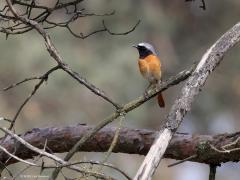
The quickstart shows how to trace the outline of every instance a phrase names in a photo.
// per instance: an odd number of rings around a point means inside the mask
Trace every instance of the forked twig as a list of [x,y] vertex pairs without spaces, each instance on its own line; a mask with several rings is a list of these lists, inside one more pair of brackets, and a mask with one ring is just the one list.
[[47,81],[49,74],[50,74],[55,71],[59,69],[60,67],[58,66],[56,66],[52,68],[48,71],[41,77],[39,82],[37,83],[32,91],[27,98],[26,98],[17,111],[17,112],[13,118],[10,125],[9,129],[11,130],[13,127],[17,119],[17,118],[24,107],[32,97],[37,91],[44,82]]

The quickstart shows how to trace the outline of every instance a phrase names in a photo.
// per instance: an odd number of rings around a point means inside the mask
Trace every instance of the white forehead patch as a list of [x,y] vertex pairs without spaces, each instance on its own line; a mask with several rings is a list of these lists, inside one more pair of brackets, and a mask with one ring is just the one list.
[[144,42],[140,43],[137,45],[140,46],[144,47],[149,50],[154,54],[157,55],[157,54],[154,48],[151,44]]

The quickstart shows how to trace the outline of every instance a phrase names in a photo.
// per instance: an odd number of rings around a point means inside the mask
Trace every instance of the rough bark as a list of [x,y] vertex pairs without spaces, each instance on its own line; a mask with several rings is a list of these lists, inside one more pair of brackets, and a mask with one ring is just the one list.
[[[178,160],[181,160],[196,154],[198,156],[190,161],[211,164],[218,164],[231,161],[239,161],[240,157],[240,152],[236,148],[240,147],[240,142],[235,141],[240,138],[240,133],[226,134],[221,134],[212,136],[208,135],[201,135],[175,134],[167,150],[164,155],[164,157]],[[55,128],[57,127],[43,128],[36,128],[21,135],[22,138],[34,146],[42,149],[47,139],[47,151],[54,153],[61,153],[68,152],[77,141],[87,132],[91,131],[92,127],[84,125],[78,125],[76,126],[63,127]],[[142,129],[138,129],[122,128],[119,135],[119,139],[113,152],[120,153],[146,155],[148,152],[157,134],[157,131]],[[107,151],[112,141],[116,128],[112,127],[106,127],[101,130],[78,151],[95,152],[103,152]],[[13,153],[17,147],[15,155],[23,159],[30,159],[37,155],[37,154],[32,151],[12,138],[8,137],[4,142],[1,142],[3,147]],[[235,149],[234,151],[224,152],[214,150],[210,145],[214,146],[217,149],[222,150],[220,149],[228,144],[230,149]],[[3,164],[9,158],[5,153],[1,152],[0,156],[0,160]],[[5,164],[8,165],[18,162],[14,159],[12,159]]]

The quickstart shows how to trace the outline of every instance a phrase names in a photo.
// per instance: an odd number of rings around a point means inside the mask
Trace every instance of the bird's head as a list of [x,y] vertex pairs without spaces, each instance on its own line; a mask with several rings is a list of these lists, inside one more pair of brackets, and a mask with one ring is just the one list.
[[153,46],[151,44],[144,42],[140,43],[136,45],[133,45],[133,47],[137,48],[137,49],[139,53],[139,55],[141,59],[147,57],[147,56],[152,54],[157,55],[155,50]]

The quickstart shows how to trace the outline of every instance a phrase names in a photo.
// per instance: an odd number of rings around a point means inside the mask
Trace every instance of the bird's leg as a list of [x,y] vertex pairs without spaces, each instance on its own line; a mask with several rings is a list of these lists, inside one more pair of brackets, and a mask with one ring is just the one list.
[[145,91],[146,91],[154,84],[150,83],[149,84],[146,89]]
[[162,82],[162,79],[161,79],[157,81],[156,86],[160,85],[158,86],[160,86]]
[[147,92],[153,84],[151,83],[150,82],[144,93],[144,97],[147,98],[148,97],[148,93]]

